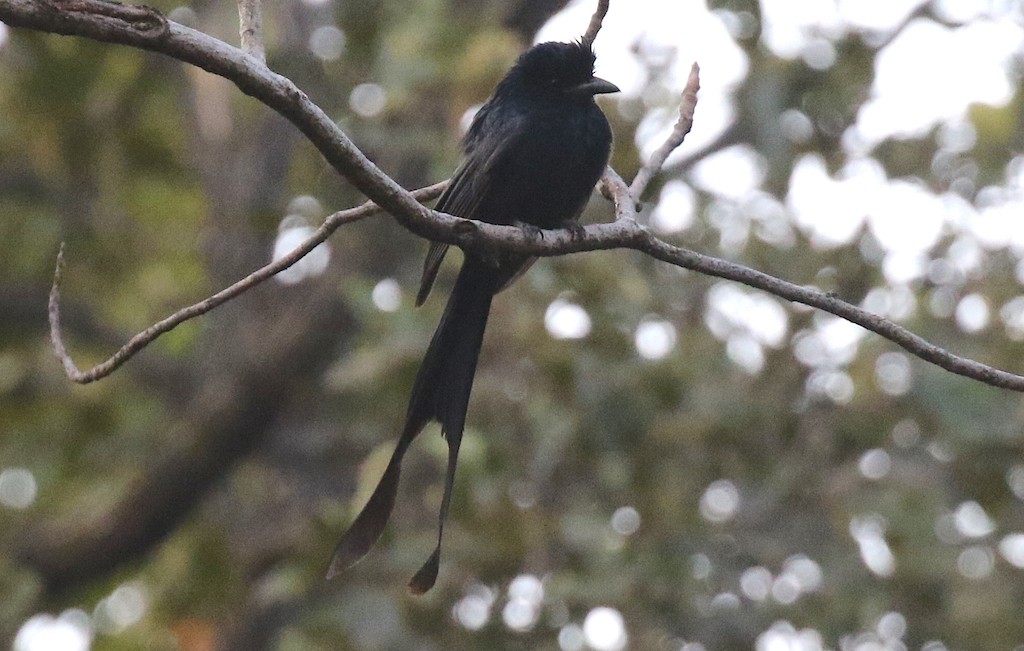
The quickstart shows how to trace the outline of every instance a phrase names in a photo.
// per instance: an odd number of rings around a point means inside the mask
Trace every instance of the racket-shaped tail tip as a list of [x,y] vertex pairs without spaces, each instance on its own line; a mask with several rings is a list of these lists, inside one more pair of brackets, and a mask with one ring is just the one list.
[[440,546],[437,546],[434,551],[426,562],[409,582],[408,587],[411,593],[415,595],[422,595],[433,587],[438,576],[439,568]]

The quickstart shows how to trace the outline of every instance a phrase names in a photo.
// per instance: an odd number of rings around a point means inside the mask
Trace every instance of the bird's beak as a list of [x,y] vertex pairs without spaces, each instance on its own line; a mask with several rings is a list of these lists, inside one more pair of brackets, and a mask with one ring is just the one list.
[[620,89],[614,84],[604,79],[597,77],[593,77],[589,80],[572,88],[571,93],[575,95],[594,95],[620,92]]

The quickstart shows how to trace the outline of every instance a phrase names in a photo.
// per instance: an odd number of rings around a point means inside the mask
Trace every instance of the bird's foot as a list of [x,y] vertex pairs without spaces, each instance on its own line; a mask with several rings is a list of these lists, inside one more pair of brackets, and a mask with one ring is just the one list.
[[573,219],[574,220],[567,220],[561,224],[561,227],[569,231],[571,240],[575,240],[582,239],[585,235],[585,226],[578,221]]
[[513,225],[520,229],[527,238],[535,241],[544,239],[543,230],[534,224],[516,220]]

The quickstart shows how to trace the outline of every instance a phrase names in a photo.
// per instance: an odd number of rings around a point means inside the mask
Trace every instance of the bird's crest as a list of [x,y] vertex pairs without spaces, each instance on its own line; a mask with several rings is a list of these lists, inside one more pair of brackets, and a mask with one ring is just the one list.
[[550,85],[560,88],[571,87],[585,82],[593,76],[596,57],[589,43],[581,40],[571,42],[545,42],[534,46],[521,55],[507,77],[523,79],[536,83]]

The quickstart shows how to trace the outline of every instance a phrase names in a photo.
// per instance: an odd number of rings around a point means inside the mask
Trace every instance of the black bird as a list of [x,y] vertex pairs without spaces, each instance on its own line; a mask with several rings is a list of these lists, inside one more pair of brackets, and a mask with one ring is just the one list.
[[[504,225],[519,225],[529,230],[579,227],[577,221],[607,163],[613,138],[607,120],[593,99],[596,94],[618,92],[616,85],[593,75],[595,56],[589,41],[569,43],[550,42],[537,45],[522,54],[475,117],[463,142],[464,158],[435,208],[456,216]],[[485,256],[467,251],[451,295],[416,378],[406,417],[406,424],[389,463],[371,498],[337,545],[328,573],[328,579],[360,560],[378,539],[390,516],[397,491],[402,459],[412,441],[430,420],[439,420],[450,451],[439,518],[438,543],[429,559],[408,584],[417,595],[433,587],[438,571],[441,543],[472,384],[492,298],[525,271],[536,258],[516,253],[502,252]],[[427,298],[449,245],[433,242],[425,259],[417,306]]]

